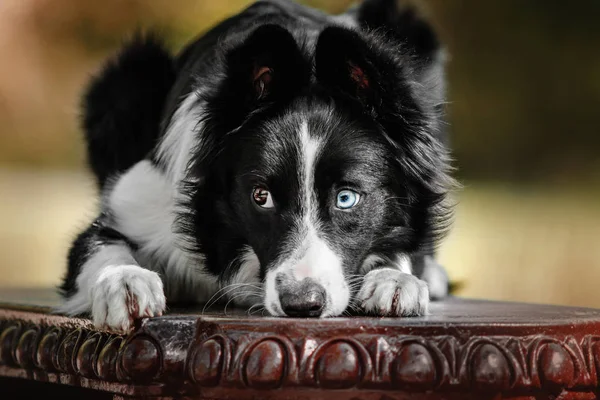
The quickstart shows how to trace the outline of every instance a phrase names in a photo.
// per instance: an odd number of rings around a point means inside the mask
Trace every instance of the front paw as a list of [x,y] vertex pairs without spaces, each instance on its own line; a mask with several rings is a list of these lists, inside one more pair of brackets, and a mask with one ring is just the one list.
[[136,265],[119,265],[105,267],[100,275],[91,291],[92,301],[92,317],[95,326],[108,328],[115,331],[128,333],[133,327],[134,320],[144,317],[161,316],[166,307],[166,300],[164,294],[162,281],[156,272],[148,270]]
[[422,316],[428,314],[429,294],[428,287],[426,283],[412,275],[404,273],[396,269],[388,268],[383,268],[370,271],[365,275],[363,284],[357,296],[357,303],[366,313],[382,316]]

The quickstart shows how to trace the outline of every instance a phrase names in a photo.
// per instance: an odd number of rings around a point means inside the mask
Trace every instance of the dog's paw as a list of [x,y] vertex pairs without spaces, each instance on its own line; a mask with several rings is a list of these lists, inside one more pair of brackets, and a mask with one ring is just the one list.
[[363,284],[357,296],[357,303],[366,313],[382,316],[422,316],[428,314],[429,294],[427,284],[421,280],[412,275],[404,273],[396,269],[388,268],[382,268],[371,271],[365,275]]
[[105,267],[97,279],[91,291],[92,301],[92,317],[95,326],[101,327],[120,332],[129,332],[133,327],[134,320],[145,317],[160,316],[165,311],[166,303],[162,281],[157,273],[135,265],[118,265]]

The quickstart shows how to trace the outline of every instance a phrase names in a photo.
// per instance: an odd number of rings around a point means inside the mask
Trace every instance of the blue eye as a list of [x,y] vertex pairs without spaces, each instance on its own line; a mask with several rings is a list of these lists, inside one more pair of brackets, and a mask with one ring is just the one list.
[[337,201],[336,206],[340,209],[349,209],[353,207],[358,203],[360,199],[360,195],[354,191],[348,190],[343,190],[337,193]]

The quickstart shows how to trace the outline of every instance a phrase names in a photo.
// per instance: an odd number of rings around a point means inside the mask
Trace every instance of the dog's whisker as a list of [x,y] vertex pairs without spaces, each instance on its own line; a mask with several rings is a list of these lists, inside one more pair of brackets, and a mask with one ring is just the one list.
[[261,304],[256,305],[259,306],[256,310],[248,314],[250,315],[254,315],[259,312],[264,314],[264,311],[266,311],[266,308]]
[[351,298],[349,302],[348,307],[349,308],[356,312],[360,312],[360,308],[358,304],[357,305],[357,301],[355,298]]
[[366,277],[363,275],[347,275],[347,278],[350,280],[364,279]]
[[361,287],[363,283],[363,281],[359,281],[361,282],[356,282],[349,285],[348,284],[349,289],[357,289]]
[[348,280],[349,282],[353,282],[365,279],[361,276],[357,276],[359,277],[352,277],[348,278]]
[[264,306],[262,303],[258,303],[254,305],[253,305],[247,310],[247,314],[250,315],[257,312],[257,311],[252,312],[252,310],[256,308],[258,311],[262,310],[260,309],[265,307]]
[[[216,292],[211,297],[205,304],[202,310],[201,316],[202,315],[204,315],[205,310],[218,302],[221,298],[225,296],[232,291],[234,291],[237,287],[232,288],[226,287],[221,289]],[[228,290],[215,299],[216,296],[220,293],[228,288]]]
[[352,281],[347,284],[349,286],[347,287],[352,287],[359,286],[363,284],[363,280],[355,280],[357,281]]
[[239,298],[243,297],[245,298],[253,296],[262,297],[262,293],[250,292],[239,292],[241,293],[237,293],[230,298],[225,305],[224,310],[225,314],[227,313],[227,309],[228,305],[236,299]]
[[[263,289],[253,284],[239,283],[237,284],[231,284],[224,287],[219,290],[208,300],[204,306],[202,312],[202,316],[207,308],[209,308],[218,302],[219,300],[233,291],[242,287],[249,287],[261,291]],[[222,292],[225,292],[215,299],[214,298]]]
[[362,278],[356,278],[348,279],[348,283],[352,284],[362,282],[365,280],[361,277]]

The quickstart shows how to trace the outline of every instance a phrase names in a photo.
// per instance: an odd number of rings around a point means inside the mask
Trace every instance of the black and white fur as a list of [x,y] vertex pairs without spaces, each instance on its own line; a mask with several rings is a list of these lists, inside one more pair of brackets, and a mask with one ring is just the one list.
[[[284,0],[260,1],[208,31],[173,58],[154,37],[137,35],[94,79],[84,99],[84,123],[90,163],[101,191],[101,210],[97,219],[76,239],[70,252],[68,270],[61,288],[65,299],[58,311],[71,315],[90,314],[96,325],[128,332],[136,318],[162,315],[168,303],[226,300],[242,307],[264,307],[271,316],[338,316],[351,309],[382,316],[415,316],[427,314],[429,299],[447,296],[448,278],[433,256],[434,246],[446,229],[452,211],[447,202],[452,183],[443,135],[443,56],[433,31],[411,8],[398,8],[393,0],[368,0],[342,15],[332,16]],[[359,203],[349,210],[336,207],[336,195],[346,188],[360,195]],[[261,208],[253,197],[257,188],[266,189],[273,208]]]

